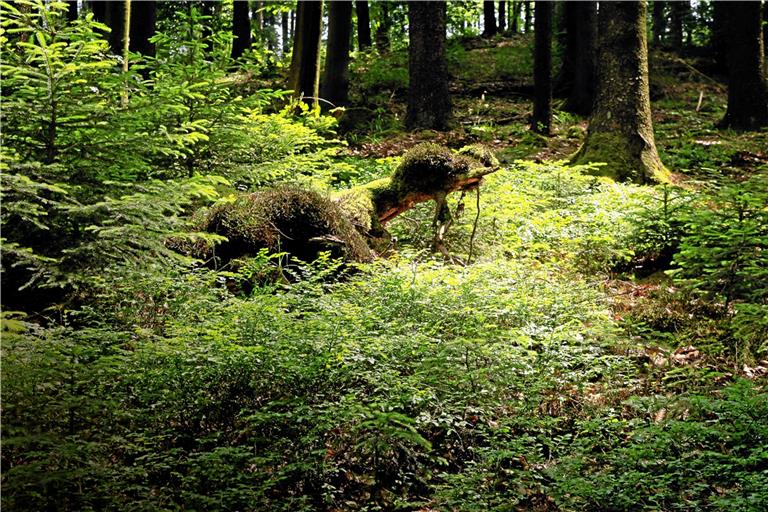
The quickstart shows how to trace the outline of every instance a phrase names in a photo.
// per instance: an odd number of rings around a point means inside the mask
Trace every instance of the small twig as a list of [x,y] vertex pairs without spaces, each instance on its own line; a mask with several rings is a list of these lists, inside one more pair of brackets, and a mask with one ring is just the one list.
[[479,220],[480,214],[480,187],[476,187],[476,209],[477,211],[470,239],[470,244],[468,258],[466,263],[467,265],[471,264],[474,246],[474,242]]
[[702,90],[701,89],[699,96],[697,104],[695,111],[698,112],[699,112],[702,105],[704,95],[704,91]]

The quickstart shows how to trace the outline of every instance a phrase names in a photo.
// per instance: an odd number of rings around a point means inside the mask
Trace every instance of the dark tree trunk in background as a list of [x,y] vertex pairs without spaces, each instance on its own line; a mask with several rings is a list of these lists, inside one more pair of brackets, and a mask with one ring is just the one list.
[[289,27],[289,13],[286,11],[281,11],[281,24],[282,52],[284,56],[290,50]]
[[763,43],[764,51],[767,51],[764,49],[768,48],[768,2],[764,1],[763,4],[762,18],[763,26]]
[[653,4],[652,19],[653,28],[652,32],[654,45],[659,46],[664,43],[667,26],[667,20],[665,10],[666,2],[662,0],[654,0]]
[[259,0],[255,0],[252,4],[252,8],[248,9],[251,14],[250,16],[253,21],[251,24],[251,28],[254,32],[257,40],[263,40],[264,17],[264,13],[262,9],[264,1]]
[[89,6],[94,15],[95,20],[102,23],[106,23],[107,9],[107,4],[110,3],[105,0],[90,0],[88,3]]
[[552,35],[553,3],[546,1],[536,0],[535,5],[535,20],[534,33],[535,37],[534,60],[534,95],[533,114],[531,120],[531,129],[539,134],[549,135],[551,131],[552,105],[552,80],[551,73],[552,53],[551,49]]
[[498,31],[503,33],[506,29],[506,6],[507,2],[503,0],[500,0],[498,6]]
[[677,51],[681,50],[683,47],[685,22],[690,11],[690,2],[686,1],[674,1],[670,3],[670,43],[673,49]]
[[78,10],[77,6],[78,2],[75,0],[66,0],[67,8],[67,12],[66,17],[68,21],[75,21],[78,17]]
[[756,129],[768,125],[768,102],[764,70],[764,52],[761,25],[761,3],[752,1],[724,2],[727,42],[727,51],[729,75],[728,100],[727,112],[719,126],[740,129]]
[[[319,76],[320,43],[322,31],[322,12],[323,2],[305,1],[307,2],[298,2],[297,7],[296,26],[290,74],[289,88],[294,91],[294,97],[316,98],[318,96]],[[316,104],[318,100],[314,99],[310,102]]]
[[277,27],[276,29],[277,19],[274,13],[269,13],[262,18],[264,20],[261,33],[263,34],[263,39],[265,39],[267,44],[267,48],[269,51],[276,52],[278,47]]
[[391,24],[391,21],[389,17],[389,8],[387,2],[380,2],[380,20],[375,35],[375,39],[377,48],[380,52],[384,53],[388,51],[390,42],[389,39],[389,32]]
[[448,71],[445,48],[446,34],[446,1],[423,2],[419,1],[410,1],[408,5],[409,34],[410,38],[409,51],[409,76],[410,80],[406,123],[407,129],[422,128],[441,130],[447,129],[451,113],[451,105],[448,87]]
[[532,2],[529,0],[524,1],[525,17],[524,33],[530,33],[531,29],[532,15]]
[[358,48],[361,52],[362,51],[368,48],[372,45],[370,24],[370,17],[369,8],[367,0],[357,0],[355,3],[357,15],[357,26]]
[[295,11],[291,9],[290,14],[290,28],[289,26],[290,35],[289,39],[293,42],[295,37],[296,15]]
[[348,89],[349,85],[348,70],[350,58],[350,46],[352,31],[352,3],[348,1],[336,0],[329,2],[328,17],[328,37],[325,68],[321,84],[321,97],[336,106],[342,106],[348,104]]
[[520,14],[522,6],[521,0],[515,0],[512,9],[512,13],[510,19],[510,29],[511,33],[515,34],[519,33],[519,28]]
[[157,5],[155,0],[143,0],[141,1],[132,1],[131,8],[130,40],[129,47],[130,51],[138,53],[147,56],[155,56],[155,45],[149,41],[155,35],[156,27],[156,9]]
[[592,0],[582,2],[565,2],[564,7],[565,11],[564,15],[566,34],[566,40],[561,69],[556,80],[555,91],[558,96],[565,97],[566,101],[563,107],[566,111],[583,115],[590,115],[592,108],[595,94],[597,48],[597,3]]
[[495,1],[483,1],[483,11],[484,29],[482,33],[483,37],[491,37],[497,34],[497,29],[495,13]]
[[246,0],[235,0],[233,3],[233,14],[232,31],[234,38],[232,45],[231,58],[238,59],[251,45],[251,29],[249,13],[249,2]]
[[711,50],[714,59],[717,72],[723,75],[728,75],[727,39],[728,37],[727,30],[726,18],[728,9],[726,2],[720,1],[712,1],[713,11]]
[[111,30],[108,39],[111,52],[117,55],[123,55],[123,46],[125,27],[125,0],[120,1],[110,1],[106,2],[105,17],[104,23],[108,25]]
[[620,180],[629,180],[640,183],[668,181],[668,172],[664,167],[657,153],[654,138],[649,97],[646,13],[646,5],[644,1],[601,2],[598,17],[598,77],[595,103],[585,143],[574,158],[574,163],[603,162],[608,164],[595,172]]

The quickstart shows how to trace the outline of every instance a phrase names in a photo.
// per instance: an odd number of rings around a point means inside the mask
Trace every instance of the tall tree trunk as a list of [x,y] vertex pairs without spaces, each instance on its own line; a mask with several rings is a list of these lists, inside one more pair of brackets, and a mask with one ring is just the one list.
[[124,32],[125,26],[125,0],[113,1],[106,2],[105,17],[105,22],[111,29],[108,39],[111,52],[117,55],[123,55],[123,43],[125,36]]
[[445,47],[446,35],[446,1],[421,2],[417,1],[408,1],[409,39],[409,76],[410,80],[406,124],[409,129],[422,128],[441,130],[447,130],[451,114],[451,104],[448,87],[448,71]]
[[290,28],[289,26],[290,35],[289,39],[293,42],[295,38],[296,15],[296,11],[292,9],[290,12]]
[[367,0],[357,0],[355,3],[357,15],[357,25],[358,47],[359,51],[363,51],[371,46],[372,42],[371,38],[370,17],[369,8]]
[[597,3],[592,0],[582,2],[565,2],[566,43],[561,68],[556,81],[555,91],[558,96],[566,97],[566,101],[563,107],[566,111],[583,115],[590,115],[592,108],[595,94],[597,45]]
[[549,135],[551,131],[552,107],[552,81],[551,72],[552,54],[551,50],[552,36],[553,4],[547,1],[535,0],[535,25],[534,29],[535,37],[534,62],[534,95],[533,114],[531,120],[531,129],[539,134]]
[[260,0],[254,0],[251,5],[250,9],[252,22],[251,25],[251,30],[255,32],[256,40],[259,41],[263,39],[264,35],[264,30],[265,20],[263,8],[265,3]]
[[290,49],[289,28],[289,15],[288,11],[281,11],[281,31],[282,53],[283,55],[287,54]]
[[350,46],[352,31],[352,2],[336,0],[329,2],[328,16],[329,22],[325,68],[321,85],[321,96],[335,106],[342,106],[348,104],[348,90],[349,86],[348,69],[350,58]]
[[484,17],[483,15],[484,24],[483,37],[490,37],[494,36],[497,32],[497,28],[495,14],[495,1],[485,1],[483,3]]
[[78,2],[75,0],[67,0],[66,2],[67,6],[67,10],[66,17],[68,21],[75,21],[78,17]]
[[387,2],[380,2],[380,20],[375,35],[376,45],[378,50],[383,53],[387,52],[390,44],[389,37],[389,32],[391,24],[391,21],[389,17],[389,7]]
[[107,23],[107,5],[109,2],[105,0],[90,0],[88,3],[96,21],[103,23]]
[[506,8],[507,2],[504,0],[500,0],[498,6],[498,31],[503,33],[506,29]]
[[138,53],[147,56],[155,56],[155,45],[149,40],[155,35],[156,25],[156,0],[142,0],[140,1],[134,1],[131,10],[130,41],[130,51]]
[[653,41],[655,46],[660,46],[664,43],[667,26],[667,20],[665,10],[667,2],[663,0],[654,0],[653,3],[652,17],[653,29]]
[[668,181],[668,172],[664,167],[657,153],[653,131],[649,96],[646,15],[646,5],[644,1],[601,2],[598,17],[598,77],[595,106],[591,118],[585,143],[573,159],[575,163],[602,162],[607,164],[596,172],[620,180],[628,180],[640,183]]
[[725,2],[725,20],[727,36],[729,79],[727,112],[720,124],[721,127],[752,130],[768,125],[768,103],[764,70],[764,51],[762,37],[760,3],[752,1]]
[[768,2],[764,0],[763,5],[762,17],[763,33],[763,42],[764,52],[768,45]]
[[532,24],[532,2],[529,0],[525,0],[524,3],[525,16],[524,33],[530,33]]
[[322,30],[322,12],[323,2],[306,1],[297,3],[296,27],[290,73],[289,88],[294,91],[294,97],[302,97],[312,98],[311,103],[317,104],[318,89],[319,85],[320,45]]
[[248,0],[234,0],[233,5],[233,10],[232,33],[234,37],[231,54],[232,59],[237,59],[242,56],[245,51],[251,46],[251,29],[249,13],[249,4]]
[[519,28],[520,14],[522,6],[522,0],[515,0],[512,9],[512,13],[510,19],[510,31],[513,35],[519,33]]
[[728,75],[728,29],[726,20],[728,8],[727,2],[719,1],[712,2],[713,12],[711,47],[711,52],[714,58],[716,69],[719,74]]
[[275,14],[271,12],[263,16],[262,35],[263,39],[265,39],[267,44],[267,49],[272,52],[276,52],[278,47],[278,41],[276,25],[277,21]]
[[684,26],[684,21],[686,14],[686,10],[690,10],[690,3],[686,1],[674,1],[670,3],[670,43],[673,49],[677,51],[681,50],[683,46]]

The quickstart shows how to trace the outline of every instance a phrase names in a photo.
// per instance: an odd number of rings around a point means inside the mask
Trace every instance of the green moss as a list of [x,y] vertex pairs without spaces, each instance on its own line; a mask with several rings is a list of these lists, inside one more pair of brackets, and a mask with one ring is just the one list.
[[219,204],[207,211],[202,222],[201,229],[227,237],[228,241],[215,248],[215,256],[224,262],[247,255],[254,255],[264,248],[274,252],[283,251],[296,258],[307,261],[314,260],[321,251],[330,251],[334,257],[340,257],[353,261],[368,261],[372,256],[365,241],[335,202],[315,192],[291,188],[279,188],[238,196],[234,201]]
[[593,175],[609,177],[617,181],[627,181],[637,183],[663,183],[669,181],[669,171],[655,159],[647,157],[645,152],[635,147],[618,133],[597,132],[589,135],[587,141],[572,159],[572,164],[603,163],[607,164],[594,170]]
[[500,164],[494,153],[486,146],[479,144],[472,144],[474,145],[465,146],[458,150],[458,154],[470,157],[476,160],[485,167],[490,167],[494,168],[499,166]]

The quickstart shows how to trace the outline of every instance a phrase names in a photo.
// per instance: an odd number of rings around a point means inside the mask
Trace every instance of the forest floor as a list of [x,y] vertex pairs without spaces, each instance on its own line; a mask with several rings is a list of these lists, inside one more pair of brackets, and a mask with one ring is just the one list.
[[[446,241],[454,262],[431,253],[433,204],[422,204],[387,224],[398,245],[391,256],[354,268],[328,258],[280,269],[293,279],[274,282],[276,259],[263,253],[233,270],[122,268],[118,280],[105,276],[99,297],[79,315],[98,319],[89,327],[45,328],[18,321],[4,333],[4,391],[14,397],[10,441],[4,440],[4,453],[13,467],[3,475],[4,505],[16,509],[143,510],[515,511],[768,510],[768,352],[764,297],[748,295],[763,289],[765,253],[749,253],[749,237],[766,229],[742,221],[765,216],[766,183],[752,178],[768,168],[768,131],[747,134],[715,129],[725,107],[725,87],[697,70],[695,61],[660,52],[652,54],[652,88],[656,141],[663,160],[683,187],[626,185],[595,177],[566,161],[585,137],[586,120],[556,109],[551,138],[530,133],[531,38],[520,37],[452,42],[448,48],[456,127],[446,133],[403,131],[408,60],[404,51],[354,61],[352,71],[355,130],[344,132],[340,151],[344,174],[326,188],[356,186],[392,172],[404,151],[422,141],[440,142],[454,148],[479,142],[494,148],[503,165],[475,192],[449,198],[455,219]],[[750,299],[706,300],[724,260],[731,264],[734,290]],[[221,283],[248,282],[247,292],[231,293]],[[754,265],[744,254],[764,258]]]

